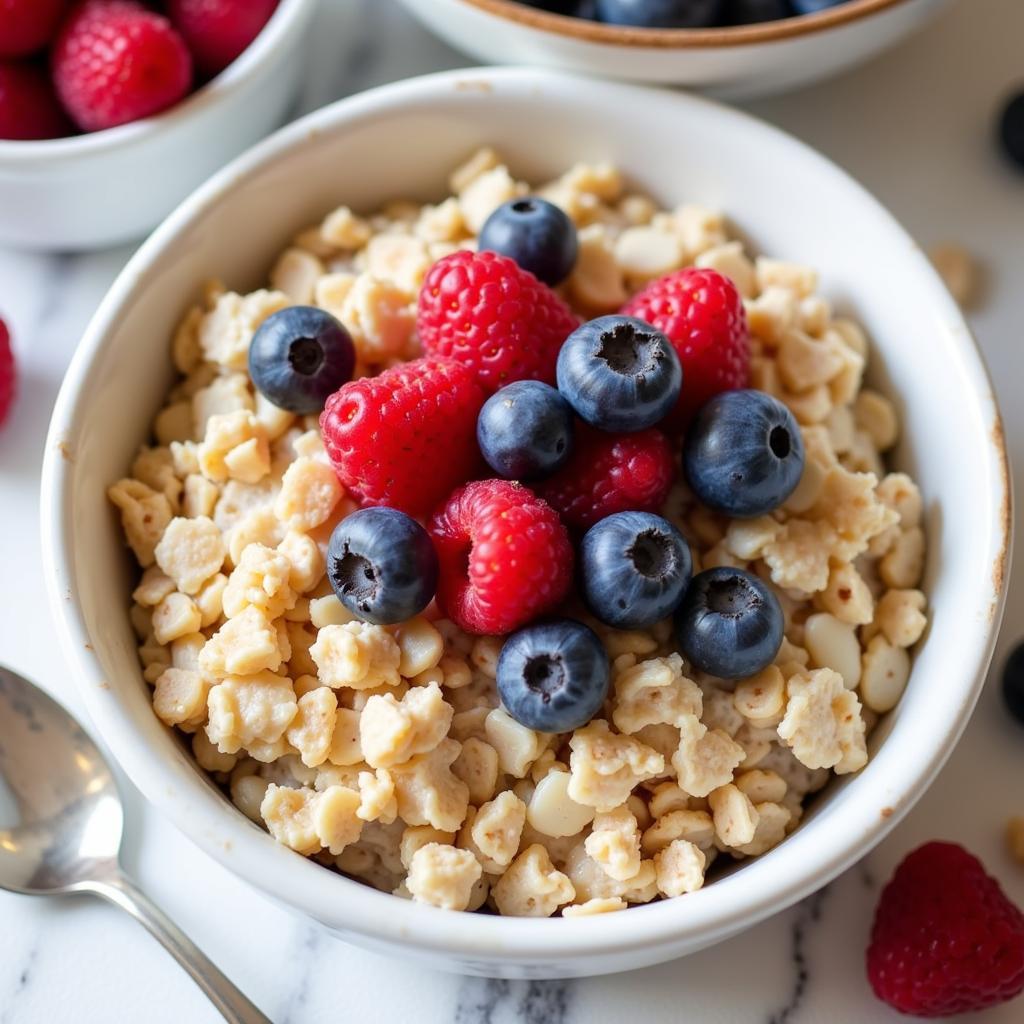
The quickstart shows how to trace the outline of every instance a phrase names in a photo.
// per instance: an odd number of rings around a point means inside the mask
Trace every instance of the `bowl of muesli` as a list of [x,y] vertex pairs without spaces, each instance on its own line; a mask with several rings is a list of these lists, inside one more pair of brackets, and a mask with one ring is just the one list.
[[1001,612],[1009,547],[1010,486],[998,412],[982,361],[957,308],[917,247],[872,198],[831,163],[777,130],[701,99],[531,70],[449,72],[382,88],[329,107],[279,133],[213,179],[156,231],[113,286],[80,345],[55,410],[44,467],[44,548],[56,620],[91,714],[130,778],[198,844],[253,885],[353,942],[467,973],[550,978],[624,970],[684,955],[742,930],[821,886],[869,850],[912,806],[952,750],[979,693]]

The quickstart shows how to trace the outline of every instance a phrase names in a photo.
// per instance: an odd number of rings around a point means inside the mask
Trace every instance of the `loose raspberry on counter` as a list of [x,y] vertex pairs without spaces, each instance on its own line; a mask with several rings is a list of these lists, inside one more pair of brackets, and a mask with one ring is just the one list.
[[131,0],[86,0],[66,21],[50,54],[57,93],[73,120],[85,131],[101,130],[153,115],[177,103],[188,93],[192,79],[192,59],[184,42],[168,19]]
[[667,335],[675,348],[683,368],[683,387],[678,403],[663,425],[667,429],[683,430],[697,410],[709,399],[720,392],[748,386],[750,354],[749,332],[742,300],[731,280],[714,270],[686,268],[651,282],[622,308],[622,313],[646,321]]
[[14,399],[16,388],[16,366],[8,330],[5,323],[0,319],[0,427],[6,421]]
[[251,43],[269,20],[278,5],[278,0],[168,0],[167,9],[170,19],[184,38],[194,57],[197,69],[205,76],[213,76],[233,62]]
[[28,61],[0,61],[0,139],[13,140],[35,140],[55,138],[73,134],[74,129],[61,107],[45,68]]
[[564,340],[578,326],[578,319],[560,297],[509,258],[493,252],[460,251],[438,260],[428,272],[418,300],[417,331],[427,353],[454,358],[472,368],[488,394],[515,380],[536,379],[554,385],[557,356]]
[[457,490],[432,518],[428,528],[438,554],[440,570],[437,600],[446,614],[462,628],[477,634],[502,634],[517,629],[538,616],[550,611],[566,597],[573,579],[573,550],[566,530],[553,509],[522,484],[503,480],[475,481]]
[[599,432],[578,420],[573,455],[562,470],[537,485],[537,493],[555,508],[569,526],[584,529],[611,514],[626,511],[659,511],[667,497],[676,469],[671,446],[663,433],[655,428],[618,436]]
[[68,0],[0,0],[0,58],[20,57],[32,54],[44,48],[55,35],[60,19],[68,5]]
[[366,505],[387,505],[416,516],[429,512],[456,487],[471,478],[483,466],[476,440],[476,420],[485,398],[471,370],[452,360],[426,357],[396,366],[374,378],[364,378],[345,384],[327,400],[320,424],[326,450],[343,485]]
[[1006,1002],[1024,991],[1024,914],[1006,898],[997,881],[986,873],[980,861],[957,844],[933,841],[922,846],[905,857],[880,897],[867,956],[867,975],[877,997],[904,1014],[930,1018],[980,1010]]

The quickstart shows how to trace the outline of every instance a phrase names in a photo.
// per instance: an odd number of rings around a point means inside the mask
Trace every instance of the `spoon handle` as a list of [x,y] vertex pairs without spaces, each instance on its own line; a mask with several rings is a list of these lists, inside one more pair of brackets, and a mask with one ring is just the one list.
[[188,973],[229,1024],[273,1024],[154,903],[124,873],[117,873],[101,880],[90,881],[85,888],[127,911],[153,935]]

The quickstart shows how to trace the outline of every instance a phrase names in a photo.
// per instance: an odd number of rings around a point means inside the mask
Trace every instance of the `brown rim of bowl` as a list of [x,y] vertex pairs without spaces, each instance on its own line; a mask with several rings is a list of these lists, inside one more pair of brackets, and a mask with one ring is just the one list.
[[838,6],[815,13],[757,24],[705,29],[658,29],[615,26],[553,13],[527,6],[517,0],[458,0],[484,12],[537,29],[584,41],[622,46],[664,48],[708,48],[755,44],[790,39],[854,22],[906,3],[911,0],[850,0]]

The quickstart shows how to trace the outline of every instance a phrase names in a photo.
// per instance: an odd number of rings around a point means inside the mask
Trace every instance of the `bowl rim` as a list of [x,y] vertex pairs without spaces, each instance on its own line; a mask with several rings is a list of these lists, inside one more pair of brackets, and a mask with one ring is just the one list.
[[[457,968],[485,974],[497,963],[512,965],[538,961],[565,964],[592,956],[710,944],[789,906],[832,880],[880,841],[906,814],[949,757],[981,691],[1003,608],[1012,538],[1011,479],[998,410],[985,364],[961,313],[929,262],[890,213],[846,172],[794,137],[745,113],[694,95],[531,68],[480,69],[444,72],[383,86],[332,104],[288,126],[236,159],[183,202],[138,250],[111,287],[79,344],[56,402],[44,454],[41,501],[41,532],[45,578],[58,631],[90,716],[127,775],[154,804],[212,858],[266,894],[339,932],[381,946],[398,946],[455,959]],[[468,103],[498,91],[534,105],[540,92],[558,100],[652,106],[697,107],[760,144],[784,147],[852,192],[864,217],[891,233],[906,261],[931,282],[933,315],[952,332],[966,392],[975,398],[978,428],[988,439],[981,453],[992,487],[983,528],[993,571],[984,573],[987,607],[965,623],[956,643],[968,670],[958,680],[955,700],[935,703],[936,731],[930,732],[918,759],[902,758],[897,781],[874,773],[869,787],[862,772],[846,790],[845,828],[824,831],[797,830],[781,846],[689,898],[682,917],[671,899],[632,909],[630,913],[550,921],[446,912],[376,891],[293,854],[239,813],[184,756],[167,729],[158,750],[144,741],[137,719],[117,700],[94,651],[78,604],[74,556],[73,466],[66,449],[88,404],[88,384],[94,361],[118,323],[122,305],[133,300],[165,250],[248,175],[287,157],[292,147],[345,132],[381,114],[458,97]],[[887,768],[884,745],[863,773]]]
[[156,135],[170,131],[231,95],[243,90],[273,52],[281,38],[289,33],[316,5],[319,0],[280,0],[272,15],[257,36],[235,60],[214,77],[167,110],[148,117],[111,128],[53,139],[33,140],[0,140],[0,167],[37,162],[50,163],[57,160],[77,157],[100,156],[121,149],[143,144]]
[[756,45],[792,39],[847,25],[908,3],[913,0],[849,0],[841,5],[805,15],[797,15],[771,22],[709,28],[648,28],[610,25],[529,7],[517,0],[454,0],[492,16],[537,30],[579,41],[632,48],[683,49],[706,49]]

